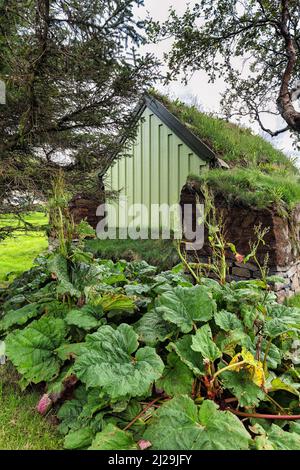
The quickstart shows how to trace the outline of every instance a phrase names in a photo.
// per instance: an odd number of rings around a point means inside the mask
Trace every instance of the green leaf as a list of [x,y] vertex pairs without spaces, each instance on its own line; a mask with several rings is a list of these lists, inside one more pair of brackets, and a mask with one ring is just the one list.
[[126,295],[130,296],[135,295],[141,295],[149,293],[151,289],[151,286],[147,285],[139,284],[127,284],[129,285],[125,285],[124,288]]
[[97,308],[87,305],[86,305],[79,309],[74,309],[68,312],[65,319],[67,324],[81,328],[87,331],[97,328],[102,323],[100,319],[104,314],[102,307],[98,306]]
[[268,337],[273,338],[275,338],[287,332],[292,331],[297,331],[297,329],[288,323],[283,319],[278,318],[274,318],[265,322],[264,332]]
[[137,450],[138,447],[133,438],[130,432],[124,431],[113,425],[114,424],[109,423],[103,430],[103,431],[97,434],[94,439],[91,446],[90,445],[89,450]]
[[86,337],[86,349],[77,359],[75,363],[75,371],[79,379],[86,383],[88,387],[102,387],[105,392],[114,399],[129,396],[140,396],[148,392],[151,384],[161,376],[164,368],[164,364],[153,348],[145,347],[137,350],[138,346],[137,336],[132,327],[126,324],[122,324],[115,330],[109,326],[102,326],[97,332]]
[[80,418],[92,418],[95,414],[96,413],[104,408],[109,406],[110,402],[110,401],[106,395],[105,397],[98,387],[93,389],[89,389],[86,393],[87,394],[86,398],[86,402],[83,406],[82,411],[80,415]]
[[58,377],[53,381],[48,383],[47,386],[47,393],[50,394],[60,394],[66,389],[65,385],[69,380],[74,378],[76,379],[73,374],[73,364],[63,367]]
[[241,321],[235,314],[225,310],[221,310],[217,312],[216,312],[214,316],[215,323],[223,330],[227,332],[229,332],[236,329],[239,329],[243,331],[243,325]]
[[90,300],[90,304],[95,307],[102,306],[104,312],[109,312],[113,310],[124,311],[129,313],[133,313],[136,307],[134,301],[130,298],[123,294],[116,293],[112,292],[107,292],[100,296],[97,292],[93,297],[91,289],[88,297]]
[[204,359],[208,359],[212,362],[219,358],[223,355],[212,339],[212,333],[209,325],[207,324],[196,331],[196,334],[192,338],[192,344],[191,348],[196,352],[200,352]]
[[213,402],[209,400],[205,400],[201,406],[199,412],[197,407],[191,399],[186,396],[178,396],[167,402],[156,411],[148,428],[145,432],[143,438],[151,442],[154,450],[241,450],[245,450],[249,448],[250,436],[239,419],[228,411],[219,411],[217,405]]
[[68,344],[63,344],[57,348],[56,349],[55,351],[58,357],[63,361],[74,359],[80,354],[84,351],[85,343],[66,343]]
[[82,422],[78,419],[81,413],[83,408],[87,401],[87,392],[84,386],[82,385],[76,389],[74,393],[74,399],[65,401],[60,408],[57,414],[57,416],[60,421],[59,427],[59,431],[63,434],[67,434],[71,430],[77,430],[82,426]]
[[270,392],[272,392],[280,390],[284,390],[290,393],[299,397],[299,391],[293,385],[286,382],[284,378],[276,377],[278,378],[273,379],[271,383],[271,389],[267,390]]
[[58,285],[57,292],[60,294],[68,294],[73,297],[79,298],[81,296],[81,292],[74,287],[70,280],[68,272],[68,266],[67,261],[65,257],[59,253],[56,253],[50,257],[48,261],[48,270],[54,275],[55,275],[59,283]]
[[176,353],[173,352],[168,355],[167,362],[168,365],[166,366],[162,377],[156,382],[156,386],[163,389],[167,395],[172,396],[182,394],[191,394],[194,378],[193,374],[189,368],[180,360]]
[[250,337],[245,333],[239,329],[235,330],[226,333],[225,338],[219,334],[216,339],[219,349],[224,353],[232,357],[235,355],[235,350],[237,346],[249,348],[253,345],[252,344]]
[[176,332],[177,328],[175,325],[171,324],[164,320],[161,313],[154,309],[149,311],[142,316],[140,320],[133,325],[134,328],[139,337],[139,340],[150,346],[155,346],[157,343],[162,342],[171,337],[174,332]]
[[255,445],[257,449],[262,450],[300,450],[300,436],[298,433],[285,431],[278,426],[273,423],[271,427],[267,433],[263,432],[262,436],[257,436],[254,440]]
[[54,319],[47,317],[43,317],[39,320],[34,321],[24,329],[16,331],[8,335],[6,339],[6,353],[24,379],[24,383],[27,384],[31,382],[36,383],[43,381],[50,381],[58,375],[61,364],[60,360],[54,350],[61,345],[67,333],[65,322],[60,319]]
[[300,308],[294,307],[290,307],[280,304],[276,303],[272,303],[272,304],[268,306],[268,315],[272,318],[277,318],[289,325],[297,327],[299,330],[300,326]]
[[11,310],[6,313],[3,318],[0,322],[0,330],[7,331],[13,326],[18,325],[22,325],[26,324],[29,320],[38,316],[39,314],[40,308],[39,304],[35,303],[30,304],[25,306],[17,310]]
[[224,388],[230,390],[234,396],[238,399],[240,406],[245,407],[251,407],[258,406],[260,401],[266,399],[266,396],[263,390],[259,387],[251,380],[250,380],[249,376],[245,370],[240,370],[239,372],[229,371],[225,371],[218,377],[222,384]]
[[[263,338],[261,341],[261,346],[260,359],[263,363],[265,355],[265,352],[268,347],[267,360],[267,367],[270,369],[275,369],[279,366],[281,362],[282,356],[280,349],[274,344],[270,344],[267,340]],[[255,355],[256,351],[256,345],[258,340],[257,336],[254,342],[254,347],[249,348],[253,355]]]
[[211,319],[213,315],[215,305],[206,288],[203,286],[198,285],[190,288],[178,286],[172,290],[164,293],[159,297],[156,308],[158,312],[162,313],[164,319],[177,325],[183,333],[187,333],[192,330],[194,322],[205,322]]
[[189,369],[197,376],[205,375],[205,371],[203,362],[203,358],[199,354],[192,350],[191,346],[192,346],[192,335],[186,335],[176,342],[172,342],[167,346],[167,350],[176,352],[176,353],[184,364],[186,364]]
[[68,450],[74,450],[87,449],[91,444],[93,440],[94,434],[92,430],[88,427],[84,427],[80,429],[77,429],[79,430],[69,432],[66,436],[64,442],[64,448]]
[[290,432],[293,432],[300,435],[300,423],[298,422],[291,422],[289,428]]

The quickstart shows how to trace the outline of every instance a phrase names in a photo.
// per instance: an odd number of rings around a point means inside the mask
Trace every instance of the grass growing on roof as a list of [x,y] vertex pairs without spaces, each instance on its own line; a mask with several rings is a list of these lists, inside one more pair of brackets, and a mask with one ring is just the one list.
[[226,161],[230,168],[229,170],[219,169],[207,171],[197,178],[201,182],[206,182],[215,194],[220,195],[230,203],[241,203],[247,206],[262,208],[274,205],[288,211],[300,202],[300,175],[299,171],[290,158],[261,137],[253,134],[251,130],[201,112],[194,106],[189,106],[177,100],[173,101],[166,97],[154,92],[153,95],[192,132],[203,141],[215,152],[216,156]]
[[219,169],[210,170],[199,177],[191,175],[190,179],[197,180],[200,184],[205,182],[213,191],[215,195],[219,195],[223,197],[230,203],[241,203],[247,206],[261,208],[265,208],[273,204],[280,205],[288,209],[292,209],[300,200],[300,185],[299,176],[291,175],[287,178],[281,176],[276,174],[270,175],[262,172],[258,169],[248,168],[249,169],[236,168],[228,171]]
[[231,166],[243,165],[244,166],[255,166],[259,164],[267,168],[273,165],[286,170],[293,172],[297,171],[293,163],[284,153],[279,150],[274,148],[271,144],[261,137],[252,133],[253,132],[249,129],[199,111],[195,106],[189,106],[178,100],[172,101],[168,98],[155,92],[153,95],[192,132],[208,145],[218,156],[224,160]]

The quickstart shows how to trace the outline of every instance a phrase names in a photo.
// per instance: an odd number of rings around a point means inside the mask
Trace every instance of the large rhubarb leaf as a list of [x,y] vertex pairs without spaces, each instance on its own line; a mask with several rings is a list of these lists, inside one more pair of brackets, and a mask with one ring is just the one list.
[[155,346],[158,342],[162,342],[171,337],[174,332],[178,331],[176,326],[168,322],[163,318],[161,313],[153,309],[144,314],[140,320],[134,325],[134,328],[137,333],[139,337],[139,340],[150,346]]
[[114,310],[127,312],[132,314],[136,308],[135,303],[131,298],[123,294],[113,292],[109,292],[99,293],[97,287],[92,287],[88,289],[86,287],[85,291],[87,299],[90,305],[97,307],[101,306],[104,312],[109,312]]
[[208,359],[213,362],[214,361],[222,356],[222,354],[212,339],[212,333],[208,323],[197,330],[196,334],[192,338],[192,344],[191,348],[195,351],[200,352],[204,359]]
[[70,310],[66,316],[66,323],[72,326],[76,326],[85,330],[85,331],[89,331],[96,328],[102,324],[101,318],[102,318],[104,314],[103,310],[101,306],[95,307],[90,306],[86,305],[79,309],[74,309]]
[[251,380],[247,371],[245,370],[240,370],[239,372],[231,371],[225,371],[219,375],[219,379],[224,387],[225,389],[229,389],[238,400],[240,406],[245,407],[251,407],[258,406],[260,401],[266,399],[265,392]]
[[209,400],[204,401],[199,410],[192,400],[186,396],[178,396],[169,401],[159,408],[155,414],[151,423],[145,432],[143,438],[150,441],[153,449],[166,450],[248,450],[251,438],[241,422],[238,418],[228,411],[220,411],[215,403]]
[[186,364],[189,369],[197,376],[204,375],[205,371],[203,362],[203,358],[200,354],[196,352],[191,349],[192,343],[192,335],[186,335],[177,341],[169,343],[167,349],[170,351],[174,351],[179,357],[184,364]]
[[38,316],[41,309],[39,303],[32,303],[16,310],[11,310],[6,313],[3,318],[0,322],[0,331],[7,331],[12,327],[16,325],[25,325],[29,320]]
[[122,430],[110,423],[101,431],[103,432],[98,433],[89,448],[89,450],[137,450],[138,447],[133,438],[130,432],[127,432]]
[[67,261],[65,257],[59,253],[56,253],[50,257],[48,261],[48,269],[51,273],[53,278],[56,278],[58,282],[57,292],[62,295],[67,294],[73,297],[79,298],[81,296],[81,292],[75,288],[70,279],[68,271],[68,265]]
[[264,328],[264,333],[271,338],[275,338],[283,334],[288,332],[297,331],[297,328],[296,328],[286,321],[284,317],[282,319],[280,318],[273,318],[267,321],[266,322]]
[[191,331],[195,322],[206,322],[212,318],[214,310],[214,302],[208,293],[207,288],[198,285],[190,288],[178,286],[172,290],[166,292],[161,295],[157,304],[156,308],[158,312],[162,313],[164,319],[172,323],[175,323],[180,328],[182,332],[187,333]]
[[147,347],[138,349],[138,336],[134,331],[132,327],[126,324],[121,324],[117,329],[107,326],[100,327],[97,332],[86,337],[86,347],[84,352],[80,354],[75,363],[75,371],[78,377],[89,387],[102,387],[105,392],[114,399],[129,396],[139,396],[148,392],[151,384],[161,376],[164,368],[164,364],[153,348]]
[[63,362],[67,360],[75,359],[84,349],[85,347],[85,343],[65,343],[67,344],[63,344],[56,349],[55,351],[57,355]]
[[60,421],[59,430],[62,434],[66,434],[70,431],[78,430],[82,425],[82,423],[79,418],[84,406],[87,402],[88,396],[84,386],[82,385],[74,391],[74,399],[65,401],[60,408],[57,414],[57,416]]
[[90,427],[87,426],[74,431],[70,431],[66,436],[64,442],[64,448],[68,450],[76,450],[87,449],[91,444],[93,440],[94,434]]
[[168,355],[167,362],[167,366],[165,367],[163,375],[156,383],[157,388],[162,389],[170,396],[173,396],[181,394],[191,394],[192,390],[192,385],[194,380],[194,376],[192,372],[179,358],[175,352],[173,352]]
[[260,434],[254,440],[255,447],[259,450],[300,450],[300,435],[295,432],[289,432],[285,431],[277,425],[273,424],[267,433],[261,426],[255,425],[253,428],[254,433],[257,429]]
[[23,374],[23,382],[24,386],[31,382],[36,383],[43,381],[50,381],[58,375],[61,364],[61,361],[55,351],[63,342],[67,332],[66,326],[64,320],[43,317],[39,320],[33,321],[29,326],[22,330],[15,331],[7,336],[6,341],[6,354],[16,367],[19,373]]
[[227,332],[229,332],[236,329],[239,329],[243,331],[243,325],[240,319],[234,313],[224,310],[219,310],[221,311],[216,312],[214,316],[215,323],[223,330]]

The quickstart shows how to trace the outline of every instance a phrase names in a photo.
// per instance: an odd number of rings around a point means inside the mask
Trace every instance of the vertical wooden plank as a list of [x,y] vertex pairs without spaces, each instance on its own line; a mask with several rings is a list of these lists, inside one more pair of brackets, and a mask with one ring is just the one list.
[[169,143],[168,130],[166,126],[162,125],[160,128],[160,172],[159,176],[160,188],[160,203],[168,203],[169,185],[169,167],[168,160],[169,156],[168,145]]
[[178,138],[172,133],[169,149],[170,149],[169,159],[170,157],[170,172],[169,170],[170,178],[169,204],[171,205],[177,202],[179,198],[178,195],[179,190],[178,187],[179,162],[178,149],[178,145],[180,142]]
[[143,132],[142,123],[140,120],[137,138],[137,143],[135,148],[134,163],[134,202],[137,203],[141,203],[142,201],[141,184],[141,164],[142,152]]
[[143,226],[149,226],[150,204],[150,165],[151,157],[150,152],[151,130],[151,113],[147,112],[146,119],[143,125],[143,147],[142,170],[142,182],[143,202],[145,209],[142,214],[143,222]]
[[[153,115],[151,119],[151,129],[150,152],[150,166],[151,170],[150,177],[150,198],[151,204],[159,204],[160,189],[159,170],[160,139],[160,122],[157,117]],[[155,210],[151,212],[151,227],[159,228],[160,222],[159,218],[159,214]]]
[[190,173],[195,175],[199,175],[200,173],[200,167],[201,161],[198,156],[193,153],[191,157],[191,169]]
[[189,150],[187,146],[183,144],[181,146],[180,144],[179,157],[179,190],[180,192],[183,186],[186,182],[187,177],[189,173]]
[[128,203],[128,204],[132,204],[133,202],[134,187],[133,170],[133,164],[135,156],[134,157],[135,151],[135,145],[133,144],[130,151],[131,155],[131,156],[127,157],[126,160],[126,192]]

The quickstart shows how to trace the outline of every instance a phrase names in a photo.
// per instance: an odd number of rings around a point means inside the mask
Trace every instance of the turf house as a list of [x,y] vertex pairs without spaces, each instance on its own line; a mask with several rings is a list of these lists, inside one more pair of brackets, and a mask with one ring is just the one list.
[[[125,220],[121,204],[122,196],[126,196],[129,204],[142,203],[150,209],[141,220],[142,225],[150,228],[155,224],[160,226],[164,223],[162,215],[158,220],[151,216],[151,204],[195,203],[204,182],[214,193],[215,203],[225,225],[227,239],[234,243],[239,253],[246,254],[249,250],[249,240],[255,239],[254,230],[258,224],[268,228],[264,245],[259,248],[258,258],[262,263],[268,253],[269,274],[281,277],[281,282],[274,282],[274,288],[280,300],[299,291],[300,275],[299,242],[300,220],[300,198],[299,171],[290,159],[261,137],[253,134],[250,130],[200,112],[195,108],[157,94],[145,95],[133,116],[138,125],[137,136],[133,145],[129,146],[124,141],[124,153],[105,174],[104,182],[107,193],[116,195],[114,203],[118,208],[116,224],[119,228]],[[233,280],[257,278],[261,275],[255,263],[238,263],[232,254],[228,253],[228,277]],[[86,217],[95,227],[97,223],[95,204],[80,198],[73,205],[73,211],[76,217]],[[209,260],[209,249],[206,243],[198,255],[202,262]]]

